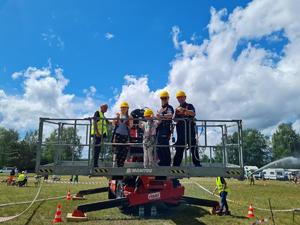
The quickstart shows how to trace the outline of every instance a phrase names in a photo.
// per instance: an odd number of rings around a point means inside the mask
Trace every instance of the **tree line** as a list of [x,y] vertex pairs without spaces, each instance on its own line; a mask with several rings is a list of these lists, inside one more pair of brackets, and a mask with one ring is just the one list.
[[[35,169],[36,158],[36,154],[38,147],[38,132],[37,130],[25,132],[24,138],[20,138],[20,134],[15,130],[11,129],[6,129],[0,126],[0,168],[6,166],[11,167],[16,166],[18,169],[32,171]],[[80,144],[80,135],[79,137],[72,126],[67,128],[63,128],[60,135],[58,135],[58,130],[56,129],[46,138],[44,142],[45,144],[42,148],[41,163],[45,164],[52,163],[54,159],[58,157],[64,160],[77,160],[81,158],[83,148]],[[57,145],[59,143],[63,143],[63,146]],[[61,154],[57,155],[59,151]]]
[[[242,131],[243,143],[243,157],[244,165],[254,165],[260,167],[274,160],[293,155],[294,156],[300,156],[300,135],[292,127],[292,123],[282,123],[277,128],[276,132],[270,137],[266,136],[256,129],[246,129]],[[0,168],[7,166],[16,166],[17,168],[32,171],[35,167],[35,162],[38,138],[38,131],[27,131],[23,138],[20,138],[20,134],[15,130],[11,129],[6,129],[0,126]],[[72,127],[63,128],[59,143],[70,144],[59,148],[61,148],[62,155],[56,155],[58,146],[53,144],[58,142],[58,130],[54,130],[45,140],[45,145],[42,152],[41,160],[43,164],[53,162],[54,157],[59,157],[64,160],[80,159],[82,156],[82,148],[80,145],[80,136],[78,136]],[[233,146],[234,147],[227,148],[228,163],[238,164],[238,148]],[[213,161],[218,162],[222,161],[222,145],[221,144],[217,146]],[[238,136],[237,132],[227,137],[227,143],[237,143]],[[202,161],[203,162],[209,161],[208,156],[204,155]]]
[[[292,156],[300,157],[300,135],[293,128],[291,123],[281,123],[277,128],[276,132],[270,137],[263,134],[257,129],[246,129],[242,131],[243,145],[243,159],[244,165],[248,165],[260,167],[275,160],[283,158],[283,157]],[[238,164],[239,160],[238,155],[238,150],[237,146],[227,147],[228,162],[234,164]],[[216,150],[215,161],[220,162],[222,161],[222,157],[223,151],[221,143]],[[236,132],[228,136],[227,143],[230,144],[238,143],[238,133]]]

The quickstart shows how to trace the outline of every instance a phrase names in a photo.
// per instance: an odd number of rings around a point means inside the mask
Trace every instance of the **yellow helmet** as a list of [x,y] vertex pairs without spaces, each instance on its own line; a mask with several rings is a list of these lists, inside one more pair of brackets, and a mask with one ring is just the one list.
[[151,109],[147,108],[146,110],[145,108],[144,115],[145,116],[149,116],[153,115],[153,111]]
[[181,91],[177,91],[176,96],[176,98],[181,97],[186,97],[186,95],[184,91],[180,90]]
[[128,103],[124,101],[124,102],[121,103],[120,107],[123,108],[129,108],[129,104]]
[[161,91],[160,93],[160,97],[169,97],[169,95],[168,91]]

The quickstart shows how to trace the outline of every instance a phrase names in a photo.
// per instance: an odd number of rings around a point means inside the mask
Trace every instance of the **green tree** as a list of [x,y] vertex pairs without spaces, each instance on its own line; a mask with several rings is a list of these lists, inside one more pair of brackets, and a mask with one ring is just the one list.
[[18,132],[13,130],[7,130],[4,128],[0,128],[0,140],[1,152],[0,156],[1,160],[1,166],[15,166],[21,170],[32,170],[34,167],[34,163],[35,157],[36,147],[32,147],[37,143],[33,140],[34,132],[28,132],[26,134],[24,140],[20,141]]
[[24,141],[26,146],[24,154],[24,160],[28,166],[28,170],[34,170],[35,166],[36,155],[38,143],[38,130],[34,130],[32,131],[27,131],[26,133],[23,141]]
[[274,159],[279,159],[283,157],[294,155],[299,155],[300,153],[300,138],[298,134],[293,130],[292,125],[291,123],[283,123],[278,126],[277,131],[273,134],[272,138],[273,158]]
[[80,136],[78,136],[77,132],[74,132],[74,128],[72,127],[67,127],[69,128],[65,128],[61,129],[60,136],[58,130],[59,129],[55,129],[45,141],[46,145],[44,149],[43,150],[42,159],[42,163],[51,163],[58,159],[61,160],[77,160],[81,158],[82,151],[83,147],[79,145],[80,143]]
[[9,165],[15,166],[21,170],[34,170],[35,164],[35,152],[31,149],[29,144],[24,140],[22,140],[22,141],[14,143],[13,147],[11,150],[7,161]]
[[261,132],[256,129],[248,129],[244,131],[243,132],[243,154],[244,164],[247,165],[254,165],[259,167],[263,166],[266,162],[268,152],[267,137],[261,133]]
[[10,129],[8,130],[4,128],[0,127],[0,165],[1,167],[6,166],[15,166],[11,164],[8,164],[9,159],[9,155],[14,148],[18,142],[19,138],[19,135],[17,131]]
[[[267,137],[260,132],[256,129],[247,129],[242,131],[243,145],[243,159],[244,165],[254,165],[260,167],[266,163],[267,157],[268,152]],[[239,163],[239,152],[238,147],[233,145],[226,147],[227,151],[228,163],[237,164]],[[216,162],[222,162],[222,158],[223,158],[222,154],[223,150],[222,144],[219,144],[216,149],[216,153],[215,158]],[[238,144],[238,133],[234,132],[232,135],[228,135],[227,140],[227,144]]]

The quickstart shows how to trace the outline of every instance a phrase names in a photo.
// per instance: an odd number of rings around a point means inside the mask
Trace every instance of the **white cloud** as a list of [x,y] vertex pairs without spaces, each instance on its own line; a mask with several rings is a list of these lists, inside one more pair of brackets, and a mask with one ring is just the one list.
[[41,33],[42,39],[47,42],[49,47],[56,47],[60,49],[60,50],[64,50],[65,46],[65,44],[61,37],[55,33],[52,29],[49,29],[47,32],[43,33]]
[[21,72],[14,72],[11,77],[15,80],[16,79],[21,76],[22,76],[23,73]]
[[84,89],[83,92],[88,96],[94,96],[97,91],[97,90],[94,86],[90,86],[89,89]]
[[[230,15],[226,10],[211,10],[211,19],[207,27],[208,29],[209,37],[201,43],[191,43],[187,40],[179,41],[180,31],[178,26],[172,26],[172,39],[175,48],[179,50],[171,63],[171,68],[168,75],[168,81],[162,89],[168,90],[171,95],[171,105],[176,106],[175,92],[180,89],[185,90],[188,96],[187,100],[195,105],[198,119],[243,119],[246,126],[262,129],[266,134],[272,133],[277,124],[292,118],[294,128],[299,131],[300,123],[300,63],[300,23],[299,4],[295,1],[256,0],[250,3],[244,8],[237,7]],[[0,125],[8,127],[21,128],[37,126],[38,117],[42,116],[57,117],[82,117],[92,114],[97,107],[92,97],[96,91],[92,86],[86,90],[84,99],[78,99],[74,94],[66,94],[64,90],[69,81],[64,76],[61,69],[57,69],[53,74],[49,68],[38,69],[30,67],[23,72],[24,82],[24,94],[17,96],[11,96],[5,93],[4,90],[0,91],[0,98],[1,118]],[[156,111],[160,106],[159,94],[160,90],[150,90],[148,83],[148,78],[145,74],[140,76],[126,75],[124,85],[115,99],[115,103],[110,109],[109,115],[113,115],[119,108],[121,101],[128,101],[131,109],[145,107],[150,107]],[[268,39],[278,31],[282,31],[288,42],[283,49],[283,53],[278,56],[278,52],[263,46],[253,44],[252,40]],[[237,53],[238,48],[243,41],[245,47]],[[272,60],[275,54],[277,61]],[[12,77],[20,77],[19,74]]]
[[[168,81],[164,88],[170,91],[172,97],[171,103],[176,106],[175,92],[180,89],[185,90],[188,96],[188,101],[196,105],[197,117],[203,119],[243,119],[247,127],[254,127],[272,132],[274,126],[288,118],[295,118],[294,122],[299,121],[300,117],[300,67],[299,63],[300,59],[300,23],[299,4],[295,1],[256,0],[250,3],[244,8],[237,7],[230,15],[225,9],[218,11],[211,9],[211,19],[208,28],[209,38],[199,44],[191,43],[185,40],[179,41],[180,30],[178,26],[172,26],[172,40],[175,48],[180,50],[172,62]],[[125,76],[126,82],[117,98],[117,104],[112,108],[116,111],[121,100],[128,100],[132,108],[145,106],[149,106],[155,109],[159,108],[159,101],[158,94],[160,90],[150,90],[148,83],[148,78],[143,76],[139,78]],[[251,43],[252,41],[270,37],[279,31],[283,31],[284,35],[289,41],[284,47],[282,56],[278,56],[278,52]],[[235,58],[233,56],[242,40],[247,45]],[[294,127],[299,127],[299,122],[296,122]],[[277,56],[277,61],[272,60]]]
[[109,32],[108,32],[106,33],[105,34],[105,38],[108,40],[110,40],[114,38],[114,34],[113,34]]
[[126,101],[128,102],[131,109],[148,107],[157,108],[159,105],[157,99],[159,99],[158,96],[158,92],[150,91],[150,89],[148,85],[148,79],[146,75],[142,75],[139,79],[131,75],[126,75],[125,78],[125,83],[123,86],[120,94],[116,96],[116,102],[111,111],[113,114],[119,110],[119,107],[122,101]]
[[178,40],[178,36],[180,32],[180,30],[178,26],[173,26],[172,29],[172,33],[171,31],[173,43],[176,49],[179,49],[180,45],[179,41]]
[[6,96],[5,92],[3,92],[5,91],[0,89],[0,98],[5,98]]
[[196,33],[192,33],[194,34],[190,37],[190,39],[192,42],[196,42],[200,37],[201,36],[197,36]]
[[293,124],[293,129],[295,129],[297,133],[300,133],[300,119],[296,120]]
[[62,118],[79,118],[91,116],[96,108],[95,100],[92,96],[96,94],[96,88],[92,86],[89,89],[84,98],[77,97],[73,94],[69,94],[65,93],[65,89],[69,82],[65,77],[61,68],[52,69],[48,67],[39,69],[40,68],[30,67],[22,72],[18,72],[18,77],[23,77],[22,84],[24,88],[22,95],[11,95],[5,94],[4,90],[0,90],[0,106],[1,110],[0,115],[0,126],[17,129],[19,131],[37,128],[39,117]]

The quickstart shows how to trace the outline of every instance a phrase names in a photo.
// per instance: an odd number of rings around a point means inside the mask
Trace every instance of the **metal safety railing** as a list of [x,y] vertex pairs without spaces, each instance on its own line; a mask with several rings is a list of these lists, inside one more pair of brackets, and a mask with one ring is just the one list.
[[[142,133],[138,126],[141,121],[145,121],[145,118],[135,118],[132,120],[133,124],[129,131],[130,137],[128,143],[115,143],[112,138],[114,127],[112,123],[117,118],[106,118],[108,134],[106,138],[102,138],[100,144],[96,145],[91,131],[94,118],[77,119],[40,118],[39,129],[38,148],[36,158],[36,170],[43,168],[66,167],[70,166],[84,168],[93,168],[93,160],[94,150],[96,146],[101,147],[99,163],[100,168],[113,167],[113,160],[114,148],[118,145],[126,145],[129,149],[129,156],[136,156],[143,153],[142,148]],[[242,120],[208,120],[186,119],[173,119],[171,120],[159,120],[160,124],[168,122],[171,130],[168,145],[161,145],[156,142],[154,147],[158,148],[162,147],[169,148],[173,159],[177,147],[185,148],[181,167],[193,166],[192,161],[193,155],[191,149],[195,147],[197,154],[193,154],[201,164],[210,167],[220,167],[224,168],[233,166],[237,168],[243,168]],[[184,133],[177,133],[176,126],[179,122],[184,128]],[[184,135],[184,143],[179,145],[176,140]],[[139,166],[136,162],[128,162],[126,166],[134,165]],[[156,151],[154,151],[154,159],[158,158]],[[140,151],[130,154],[139,148]],[[105,120],[102,118],[96,118],[99,120]],[[102,121],[102,131],[104,124]],[[196,141],[193,141],[194,136]]]

